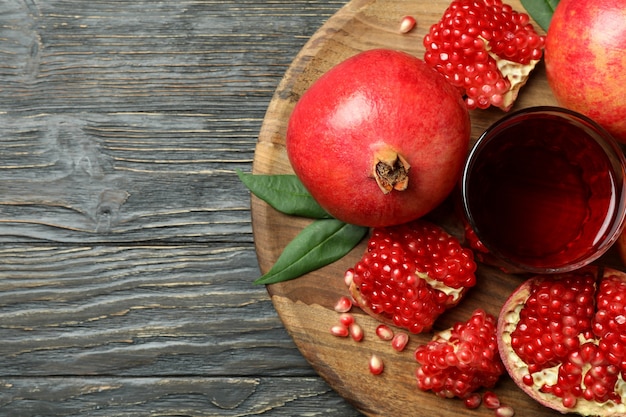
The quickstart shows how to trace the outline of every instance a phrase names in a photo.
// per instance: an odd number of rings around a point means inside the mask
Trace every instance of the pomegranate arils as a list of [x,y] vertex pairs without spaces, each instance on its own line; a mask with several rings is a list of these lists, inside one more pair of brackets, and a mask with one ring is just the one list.
[[626,393],[626,274],[606,268],[587,267],[576,271],[554,275],[534,277],[522,285],[505,304],[500,315],[500,352],[510,374],[522,389],[543,403],[561,412],[573,411],[585,415],[626,415],[626,406],[622,398]]
[[348,297],[344,296],[342,296],[337,302],[334,308],[336,312],[343,313],[350,311],[352,307],[352,302]]
[[519,89],[542,56],[545,38],[536,33],[526,13],[519,13],[499,0],[454,0],[445,12],[440,22],[432,26],[423,41],[426,49],[424,61],[436,69],[465,94],[468,108],[486,108],[492,105],[507,110],[511,107],[516,98]]
[[483,397],[483,401],[485,405],[486,408],[491,409],[496,409],[501,406],[500,400],[496,394],[490,391],[488,391],[484,393]]
[[342,324],[336,324],[338,325],[333,325],[330,330],[330,332],[333,336],[342,337],[346,337],[350,334],[349,333],[348,327]]
[[391,343],[393,349],[399,352],[403,351],[408,343],[409,341],[409,336],[408,334],[403,332],[399,332],[392,338]]
[[393,331],[389,326],[382,324],[381,324],[377,326],[376,331],[377,336],[382,340],[387,341],[389,341],[393,339],[394,335]]
[[370,357],[369,366],[370,372],[375,375],[378,375],[382,373],[384,369],[384,364],[381,358],[374,354]]
[[352,314],[348,313],[342,313],[339,318],[340,323],[347,327],[349,326],[355,322],[354,316]]
[[415,352],[415,357],[419,365],[416,372],[418,387],[423,390],[431,390],[441,397],[454,397],[465,398],[481,387],[492,388],[503,372],[504,368],[497,353],[496,326],[496,318],[482,310],[478,309],[467,322],[456,323],[452,328],[436,334],[432,341],[425,345],[418,347]]
[[464,405],[469,409],[475,409],[479,407],[482,401],[482,396],[478,393],[474,393],[469,395],[464,399]]
[[353,323],[349,325],[348,330],[350,335],[352,339],[358,342],[359,342],[363,339],[364,335],[364,333],[362,327],[356,323]]
[[448,308],[457,304],[467,289],[475,285],[476,280],[475,276],[476,264],[471,250],[462,247],[459,241],[438,226],[422,220],[418,220],[402,225],[383,228],[374,228],[366,252],[358,263],[351,270],[353,274],[352,295],[361,307],[370,314],[415,333],[430,329],[437,317]]
[[520,317],[517,327],[511,334],[511,346],[522,360],[528,365],[530,374],[560,364],[574,351],[581,345],[578,335],[582,333],[587,337],[591,336],[591,319],[594,313],[594,305],[595,277],[592,272],[564,277],[560,282],[547,279],[537,283],[531,288],[531,293],[524,307],[520,313]]
[[405,34],[409,32],[415,28],[416,24],[416,19],[412,16],[404,16],[401,21],[400,26],[400,33]]
[[510,406],[503,405],[505,406],[503,406],[498,407],[495,411],[495,416],[498,417],[512,417],[516,414],[515,413],[514,409]]

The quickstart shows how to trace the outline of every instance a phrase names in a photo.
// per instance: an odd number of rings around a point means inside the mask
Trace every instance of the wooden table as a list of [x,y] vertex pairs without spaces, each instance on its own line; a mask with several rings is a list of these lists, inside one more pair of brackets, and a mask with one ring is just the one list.
[[356,416],[360,414],[327,386],[304,360],[286,332],[264,288],[251,284],[259,273],[252,235],[249,193],[239,181],[234,170],[250,171],[258,133],[269,101],[285,70],[309,37],[346,2],[342,0],[134,0],[2,0],[0,7],[0,416],[8,416],[317,416]]

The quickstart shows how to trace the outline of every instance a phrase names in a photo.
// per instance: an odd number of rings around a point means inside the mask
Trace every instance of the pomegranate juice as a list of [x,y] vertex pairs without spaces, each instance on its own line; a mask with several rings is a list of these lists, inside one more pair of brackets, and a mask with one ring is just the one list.
[[493,131],[487,132],[471,154],[464,176],[464,197],[466,213],[478,236],[489,249],[508,262],[531,271],[552,272],[571,266],[569,270],[582,265],[598,257],[615,240],[623,220],[622,184],[623,180],[623,155],[613,158],[607,148],[594,137],[594,131],[588,126],[546,112],[526,117],[519,116]]

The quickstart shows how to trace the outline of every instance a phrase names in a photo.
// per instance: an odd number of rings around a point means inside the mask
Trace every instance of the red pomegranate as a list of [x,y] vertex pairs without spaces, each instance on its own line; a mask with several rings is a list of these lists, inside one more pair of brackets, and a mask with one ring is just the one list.
[[547,33],[545,49],[545,63],[548,82],[559,104],[584,114],[601,124],[620,141],[626,143],[626,0],[561,0],[555,10]]
[[504,304],[498,320],[498,339],[500,355],[508,372],[519,387],[537,401],[562,413],[573,412],[587,416],[626,416],[626,315],[626,274],[609,268],[587,267],[576,271],[557,275],[536,276],[523,283]]
[[318,203],[333,216],[347,223],[373,227],[400,224],[419,218],[432,210],[446,198],[457,182],[469,146],[470,126],[469,115],[459,92],[440,75],[421,60],[404,52],[384,49],[376,49],[360,53],[338,64],[314,82],[297,103],[290,117],[286,137],[286,146],[289,159],[296,174]]

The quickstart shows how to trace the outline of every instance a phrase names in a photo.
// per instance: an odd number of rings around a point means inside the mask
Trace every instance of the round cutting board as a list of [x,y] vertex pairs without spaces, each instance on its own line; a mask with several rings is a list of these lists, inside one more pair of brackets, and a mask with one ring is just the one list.
[[[268,286],[273,303],[285,326],[303,355],[320,375],[341,395],[367,416],[442,416],[493,415],[493,411],[482,407],[476,410],[468,410],[459,399],[442,399],[430,392],[422,392],[416,387],[414,349],[432,339],[432,333],[413,335],[407,348],[401,353],[394,351],[388,342],[380,341],[374,332],[378,322],[354,307],[353,312],[366,333],[362,342],[332,336],[328,330],[340,317],[333,308],[340,296],[348,294],[343,279],[344,271],[357,262],[366,247],[364,241],[349,254],[335,263],[294,280]],[[399,49],[423,58],[422,40],[432,24],[438,21],[449,4],[449,0],[352,0],[327,21],[307,43],[294,60],[277,89],[267,111],[255,153],[253,172],[259,174],[293,174],[285,152],[284,139],[290,113],[302,93],[322,74],[339,62],[361,51],[376,48]],[[283,215],[252,196],[252,224],[259,263],[263,274],[269,270],[284,248],[311,220]],[[479,265],[478,282],[461,304],[438,319],[435,330],[450,327],[455,321],[465,321],[477,307],[497,316],[503,301],[524,280],[522,276],[504,274],[496,268]],[[513,406],[518,416],[555,416],[560,414],[533,402],[505,375],[494,389],[504,403]],[[557,105],[546,82],[544,69],[541,62],[523,89],[513,110],[536,105]],[[499,109],[472,111],[472,142],[492,123],[504,115]],[[459,236],[462,230],[449,204],[445,203],[428,217]],[[373,352],[381,357],[385,365],[384,373],[376,377],[368,371],[368,361]],[[404,15],[413,15],[417,21],[417,27],[408,34],[399,34],[400,21]],[[518,0],[510,0],[510,4],[517,10],[524,10]]]

